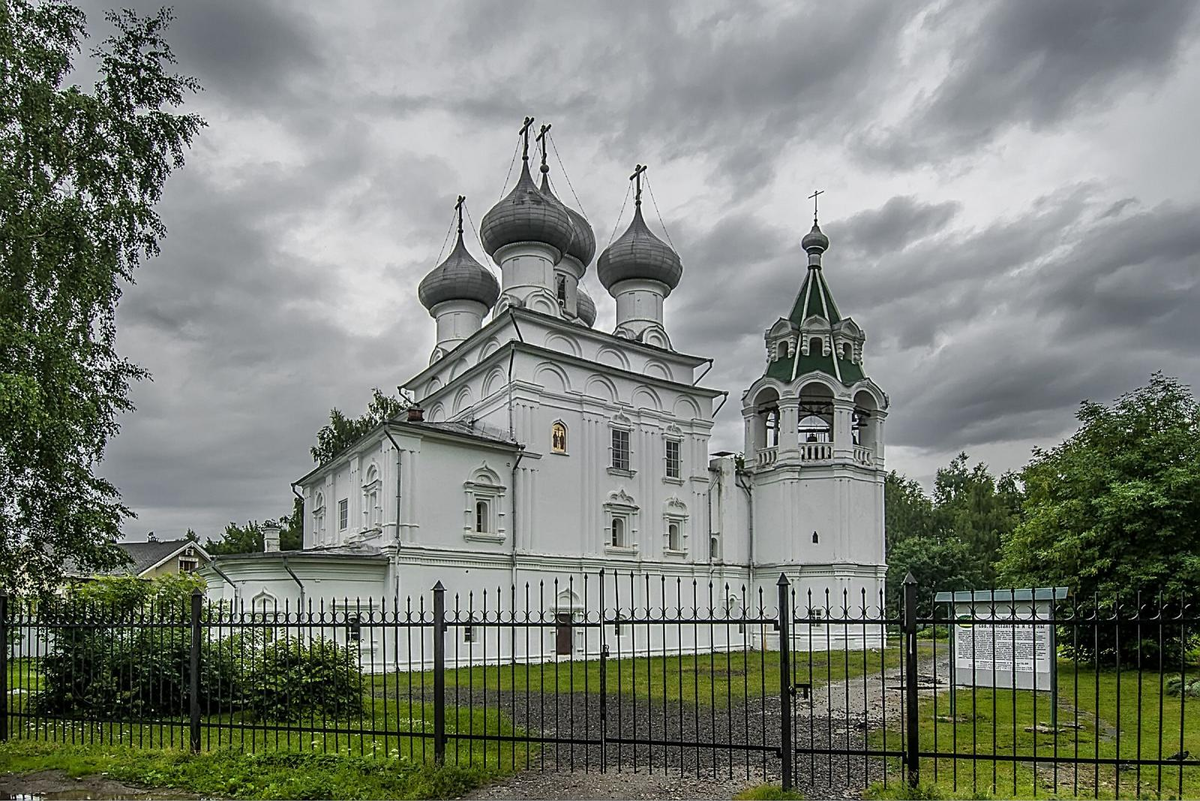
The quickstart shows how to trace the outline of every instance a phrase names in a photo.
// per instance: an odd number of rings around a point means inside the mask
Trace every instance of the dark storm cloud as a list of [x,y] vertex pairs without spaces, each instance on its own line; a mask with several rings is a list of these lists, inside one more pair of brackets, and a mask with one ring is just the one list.
[[[1072,127],[1079,115],[1109,108],[1171,76],[1195,25],[1190,6],[1168,2],[1153,5],[996,3],[987,7],[876,2],[829,5],[733,3],[705,12],[700,5],[500,3],[283,8],[271,3],[184,4],[170,33],[182,70],[207,86],[196,105],[212,122],[168,189],[162,212],[170,230],[162,257],[144,266],[121,306],[121,351],[152,371],[104,466],[143,517],[126,530],[174,535],[191,526],[210,536],[226,521],[280,514],[291,502],[287,484],[312,466],[307,450],[332,405],[360,414],[374,385],[389,391],[426,364],[434,326],[414,295],[418,280],[436,261],[457,192],[466,194],[475,226],[496,199],[522,115],[553,123],[559,149],[604,247],[633,161],[651,162],[668,230],[685,263],[684,280],[666,303],[666,326],[678,350],[717,359],[703,384],[731,391],[712,444],[741,449],[740,393],[764,370],[763,330],[790,309],[807,267],[798,241],[808,227],[788,184],[824,175],[849,190],[841,218],[821,219],[832,241],[824,272],[842,310],[867,329],[867,370],[892,397],[888,443],[929,453],[1059,435],[1084,396],[1105,401],[1145,381],[1154,368],[1194,381],[1200,376],[1200,334],[1194,308],[1200,267],[1197,196],[1170,203],[1104,173],[1028,176],[1018,189],[1042,198],[1014,211],[978,188],[995,158],[1026,170],[1026,153],[1002,154],[992,143],[1009,127],[1074,132],[1076,146],[1088,148],[1090,132]],[[612,303],[590,272],[585,282],[600,306],[599,329],[612,329]],[[900,169],[925,162],[941,170],[937,186]],[[874,158],[870,176],[854,175],[847,148]],[[1195,169],[1190,152],[1172,167]],[[653,200],[646,217],[659,230]],[[909,86],[932,87],[913,99]]]
[[942,229],[951,221],[961,208],[961,203],[949,202],[930,204],[921,203],[911,196],[898,196],[892,198],[879,208],[861,212],[845,221],[842,226],[848,234],[846,241],[840,244],[869,256],[880,256],[887,253],[902,250],[910,244]]
[[1189,0],[1168,0],[1147,4],[1108,0],[1067,0],[1049,3],[995,2],[973,27],[976,6],[954,5],[926,21],[932,33],[953,38],[944,80],[895,128],[874,128],[857,142],[861,152],[884,166],[907,165],[969,153],[1010,127],[1027,126],[1035,131],[1052,127],[1073,115],[1110,105],[1122,90],[1159,81],[1174,68],[1194,26],[1198,6]]
[[[1191,309],[1200,293],[1200,205],[1159,207],[1114,218],[1099,186],[1068,187],[1031,205],[1025,215],[979,228],[952,228],[956,204],[923,204],[907,197],[894,197],[879,207],[822,225],[833,241],[825,259],[825,274],[843,313],[855,317],[868,331],[867,370],[891,395],[894,411],[888,429],[891,444],[927,449],[952,449],[1060,434],[1081,398],[1110,398],[1147,380],[1155,369],[1188,376],[1200,371],[1200,328]],[[763,260],[744,260],[737,270],[728,270],[723,259],[706,258],[704,238],[679,245],[691,258],[684,283],[669,301],[669,328],[688,351],[717,357],[707,384],[739,391],[762,373],[765,355],[760,332],[787,312],[804,276],[802,256],[795,244]],[[732,403],[722,414],[724,436],[735,437],[739,403]]]

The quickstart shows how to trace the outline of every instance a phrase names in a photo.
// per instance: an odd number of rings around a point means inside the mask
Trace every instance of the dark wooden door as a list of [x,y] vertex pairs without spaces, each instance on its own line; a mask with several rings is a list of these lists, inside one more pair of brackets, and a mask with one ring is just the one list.
[[573,635],[572,616],[568,613],[559,613],[557,617],[556,640],[556,655],[571,655],[573,646]]

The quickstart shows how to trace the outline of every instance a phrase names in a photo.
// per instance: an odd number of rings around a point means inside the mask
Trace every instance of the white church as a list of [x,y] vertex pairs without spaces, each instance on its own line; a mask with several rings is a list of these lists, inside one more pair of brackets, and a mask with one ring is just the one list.
[[[796,299],[765,329],[765,348],[743,356],[763,363],[762,375],[741,393],[745,451],[740,455],[709,452],[715,410],[728,393],[701,384],[712,360],[689,354],[670,336],[666,303],[685,275],[682,257],[649,229],[643,216],[639,165],[632,222],[598,257],[593,227],[552,192],[543,141],[540,187],[530,174],[528,119],[517,185],[481,220],[479,236],[494,269],[468,252],[459,198],[457,240],[450,254],[421,280],[417,294],[436,324],[436,343],[427,367],[401,386],[417,403],[405,416],[385,423],[293,484],[304,505],[303,550],[279,551],[278,530],[267,531],[265,553],[219,556],[204,571],[211,598],[256,611],[322,607],[353,620],[423,601],[428,610],[433,586],[442,583],[451,614],[494,617],[497,606],[552,622],[534,647],[520,634],[456,628],[458,659],[575,658],[598,654],[601,632],[595,625],[603,593],[606,613],[659,614],[663,607],[734,619],[774,607],[780,573],[787,576],[799,599],[830,597],[835,618],[844,598],[878,604],[885,579],[883,486],[886,395],[865,374],[863,328],[837,308],[822,263],[830,242],[815,222],[796,257]],[[726,626],[662,643],[652,627],[639,628],[623,653],[773,646],[769,627]],[[583,283],[591,269],[616,303],[616,320],[601,322]]]

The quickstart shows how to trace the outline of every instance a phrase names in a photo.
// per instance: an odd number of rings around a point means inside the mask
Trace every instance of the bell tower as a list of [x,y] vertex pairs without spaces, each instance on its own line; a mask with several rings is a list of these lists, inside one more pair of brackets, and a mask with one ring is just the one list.
[[884,428],[889,402],[886,394],[867,376],[862,352],[866,337],[862,328],[839,310],[825,277],[822,259],[830,242],[817,223],[815,209],[813,227],[800,243],[807,256],[806,273],[787,317],[781,317],[765,331],[766,361],[764,374],[743,393],[744,461],[752,484],[756,572],[772,578],[787,572],[800,593],[809,589],[823,597],[826,589],[848,593],[854,603],[878,604],[886,572],[883,523]]

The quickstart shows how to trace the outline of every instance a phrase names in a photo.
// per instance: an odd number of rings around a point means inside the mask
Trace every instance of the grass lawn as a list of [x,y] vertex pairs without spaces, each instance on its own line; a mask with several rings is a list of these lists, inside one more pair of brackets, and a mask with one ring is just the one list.
[[[723,707],[780,692],[780,662],[778,652],[736,651],[727,653],[665,657],[644,657],[607,660],[606,691],[611,695],[647,699],[688,702],[701,706]],[[600,664],[598,660],[463,668],[446,672],[447,697],[453,699],[456,687],[459,693],[510,691],[556,694],[573,693],[600,693]],[[819,687],[900,666],[900,648],[891,647],[884,650],[856,651],[805,652],[794,655],[794,681]],[[390,694],[408,687],[409,675],[392,673],[373,677],[377,697],[386,683]],[[411,677],[418,688],[423,679],[428,692],[432,691],[432,675],[416,673]]]
[[474,765],[448,765],[441,768],[405,758],[279,751],[249,754],[228,750],[193,755],[180,750],[144,750],[122,746],[74,746],[32,741],[11,741],[0,745],[0,763],[5,771],[19,773],[59,769],[74,777],[104,774],[110,779],[131,785],[173,790],[213,798],[262,799],[326,798],[331,799],[408,799],[457,797],[502,775],[502,770]]
[[[919,722],[921,749],[948,753],[1020,756],[1021,762],[946,758],[921,760],[921,781],[943,796],[984,794],[1023,798],[1056,793],[1066,796],[1200,798],[1200,767],[1126,766],[1060,763],[1054,768],[1053,758],[1110,759],[1168,759],[1181,751],[1189,751],[1191,760],[1200,756],[1200,701],[1161,694],[1158,673],[1121,672],[1119,680],[1115,671],[1079,668],[1077,683],[1074,663],[1060,659],[1058,677],[1058,732],[1051,728],[1051,694],[1026,691],[957,689],[956,715],[951,718],[949,691],[921,701]],[[898,725],[889,736],[898,736]]]

